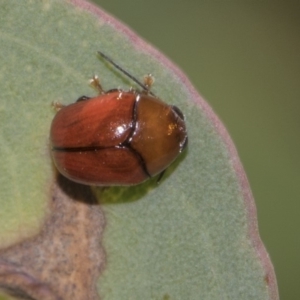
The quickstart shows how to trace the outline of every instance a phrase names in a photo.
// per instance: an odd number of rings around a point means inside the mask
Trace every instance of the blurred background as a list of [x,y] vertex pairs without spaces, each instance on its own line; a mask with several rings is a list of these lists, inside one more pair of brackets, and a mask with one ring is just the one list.
[[210,104],[226,126],[236,146],[249,179],[257,206],[260,234],[273,262],[276,272],[281,300],[300,300],[300,160],[300,1],[296,0],[176,0],[132,0],[128,1],[116,0],[94,0],[98,5],[130,27],[143,38],[160,50],[183,70],[200,93]]

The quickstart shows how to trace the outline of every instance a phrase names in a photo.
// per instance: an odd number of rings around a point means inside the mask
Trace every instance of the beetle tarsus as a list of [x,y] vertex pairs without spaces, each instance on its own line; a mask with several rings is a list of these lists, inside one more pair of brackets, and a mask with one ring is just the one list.
[[90,81],[90,85],[97,90],[99,94],[104,94],[105,92],[102,87],[100,83],[99,77],[96,75],[94,75]]
[[59,101],[53,101],[52,103],[52,107],[57,111],[58,111],[66,105],[61,104]]
[[150,90],[152,86],[153,85],[155,80],[152,74],[148,74],[144,76],[144,85],[146,89],[144,89],[144,91],[146,94],[151,93]]

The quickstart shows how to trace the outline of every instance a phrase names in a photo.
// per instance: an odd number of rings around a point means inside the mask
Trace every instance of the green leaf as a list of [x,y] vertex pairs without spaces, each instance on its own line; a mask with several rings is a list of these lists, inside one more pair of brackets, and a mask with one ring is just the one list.
[[[97,49],[105,53],[137,78],[152,72],[156,80],[152,91],[166,102],[179,107],[185,115],[188,129],[189,147],[168,170],[159,184],[154,179],[134,187],[116,187],[103,190],[94,186],[92,190],[100,205],[90,206],[104,213],[106,223],[102,239],[96,241],[105,248],[105,266],[96,282],[100,298],[113,300],[130,299],[278,299],[276,281],[272,265],[258,235],[255,205],[247,180],[232,142],[222,124],[177,67],[120,23],[102,11],[83,1],[15,1],[3,0],[0,5],[0,37],[1,41],[0,62],[0,86],[1,90],[0,111],[0,155],[2,170],[0,177],[0,238],[2,248],[22,243],[34,235],[39,236],[48,229],[42,224],[52,224],[54,211],[51,202],[54,198],[52,184],[56,185],[56,173],[52,164],[48,140],[51,121],[55,113],[50,104],[55,100],[69,105],[82,95],[92,96],[96,94],[88,85],[88,81],[94,74],[98,74],[105,89],[120,87],[124,89],[137,86],[96,55]],[[79,213],[86,208],[71,195]],[[12,256],[0,253],[0,260],[6,258],[13,262]],[[97,231],[102,224],[91,223]],[[36,275],[41,282],[49,280]],[[29,267],[23,267],[31,274]],[[64,243],[62,235],[59,240]]]

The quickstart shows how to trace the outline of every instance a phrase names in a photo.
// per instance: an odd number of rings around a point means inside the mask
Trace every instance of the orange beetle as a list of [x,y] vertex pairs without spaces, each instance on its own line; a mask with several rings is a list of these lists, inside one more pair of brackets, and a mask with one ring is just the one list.
[[133,90],[126,91],[115,89],[104,92],[97,77],[93,78],[92,83],[100,92],[99,96],[93,98],[81,97],[75,103],[62,107],[55,116],[52,122],[50,134],[53,160],[59,172],[69,179],[83,184],[104,186],[121,185],[132,185],[141,183],[149,178],[161,173],[171,164],[187,145],[187,132],[182,112],[175,106],[168,105],[148,91],[153,81],[151,75],[145,76],[145,84],[142,84],[102,53],[98,53],[142,87],[143,91]]

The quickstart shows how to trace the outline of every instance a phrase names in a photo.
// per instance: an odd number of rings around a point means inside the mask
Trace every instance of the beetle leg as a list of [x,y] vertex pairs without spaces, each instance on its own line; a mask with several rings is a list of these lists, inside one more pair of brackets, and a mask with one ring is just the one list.
[[165,173],[166,169],[164,170],[159,174],[156,182],[158,183],[156,184],[160,184],[160,182]]
[[94,75],[92,79],[90,81],[90,85],[97,90],[99,94],[104,94],[105,92],[102,87],[100,83],[100,81],[97,75]]
[[53,108],[57,111],[58,111],[65,106],[66,105],[64,105],[57,101],[53,101],[52,104],[51,104]]
[[91,99],[91,97],[86,96],[83,96],[79,97],[76,101],[76,102],[85,101]]
[[145,85],[146,89],[144,89],[144,91],[147,95],[150,91],[151,87],[154,83],[155,80],[153,76],[154,75],[148,74],[144,76],[144,87]]

